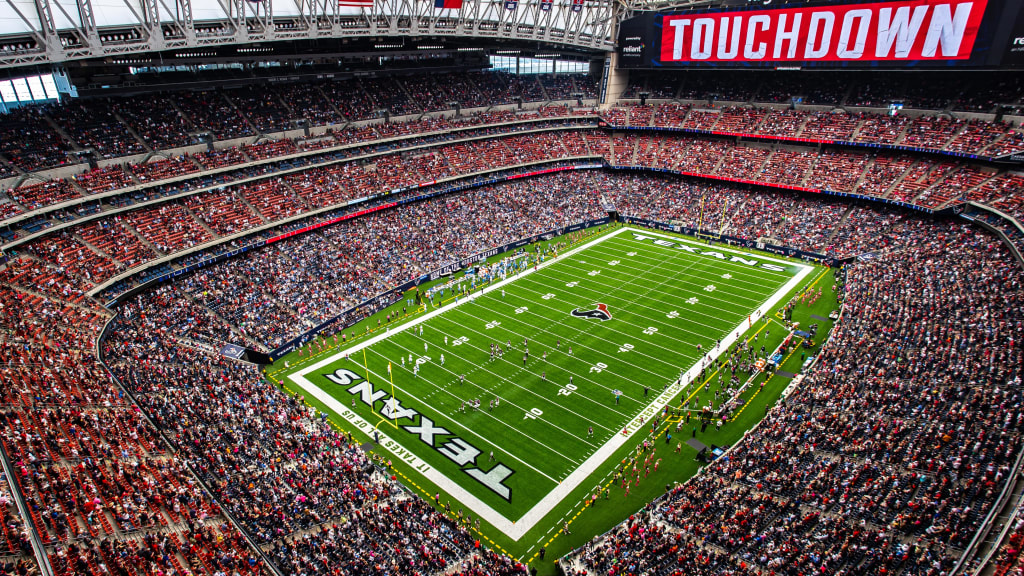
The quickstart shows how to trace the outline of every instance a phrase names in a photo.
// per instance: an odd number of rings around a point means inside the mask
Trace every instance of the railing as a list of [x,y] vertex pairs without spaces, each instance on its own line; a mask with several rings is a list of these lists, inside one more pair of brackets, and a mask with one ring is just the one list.
[[29,511],[17,482],[14,480],[16,477],[8,455],[2,442],[0,442],[0,461],[14,500],[24,523],[30,528],[29,537],[35,558],[43,576],[54,576],[46,551]]

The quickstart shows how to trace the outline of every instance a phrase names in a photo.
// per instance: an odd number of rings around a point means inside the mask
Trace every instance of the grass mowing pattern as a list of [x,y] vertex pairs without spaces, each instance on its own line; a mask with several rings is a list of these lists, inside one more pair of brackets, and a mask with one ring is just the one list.
[[[789,281],[800,268],[786,265],[783,273],[653,243],[658,236],[638,240],[628,231],[555,261],[502,287],[485,293],[424,322],[421,328],[398,331],[366,348],[366,369],[360,351],[349,360],[335,359],[305,376],[363,419],[376,425],[390,404],[380,398],[370,406],[348,391],[368,374],[375,390],[391,394],[387,365],[393,365],[395,395],[403,409],[413,408],[420,415],[398,420],[401,426],[422,425],[422,416],[449,433],[428,438],[434,446],[387,420],[380,424],[383,432],[506,519],[519,519],[648,406],[654,395],[739,326],[746,327],[746,318]],[[507,500],[465,471],[477,468],[482,474],[500,463],[515,472],[501,481],[510,490]],[[449,446],[447,456],[436,449],[455,436],[481,452],[459,467],[449,455],[474,453]],[[609,320],[573,316],[570,312],[591,310],[598,301],[608,306]],[[325,377],[341,368],[354,372],[350,385],[341,386]],[[490,359],[490,345],[497,342],[505,349],[510,340],[513,346],[502,358]],[[461,411],[464,402],[479,398],[482,409]],[[422,362],[417,376],[410,369],[409,356]],[[529,341],[529,358],[523,363],[523,338]],[[499,407],[489,411],[488,402],[499,396]],[[617,405],[612,391],[616,388],[623,393]]]

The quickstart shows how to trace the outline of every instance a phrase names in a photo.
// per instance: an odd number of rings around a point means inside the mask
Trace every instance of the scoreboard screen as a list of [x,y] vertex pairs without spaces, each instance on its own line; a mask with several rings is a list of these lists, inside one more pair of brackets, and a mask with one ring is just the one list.
[[702,66],[761,67],[939,68],[956,67],[1024,67],[1024,3],[1019,0],[908,0],[881,2],[855,2],[773,8],[704,10],[679,13],[644,13],[621,23],[618,40],[619,66],[628,68],[683,67]]

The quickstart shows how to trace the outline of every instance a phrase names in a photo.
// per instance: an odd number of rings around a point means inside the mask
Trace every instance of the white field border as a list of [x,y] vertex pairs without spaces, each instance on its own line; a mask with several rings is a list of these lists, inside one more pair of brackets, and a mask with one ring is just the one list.
[[[517,520],[506,518],[446,475],[418,457],[380,430],[380,445],[407,463],[478,515],[513,540],[519,540],[614,453],[628,442],[643,427],[640,423],[648,421],[688,386],[683,380],[677,380],[656,396],[646,408],[626,425],[623,432],[614,435],[556,487]],[[307,379],[305,375],[341,360],[352,354],[474,299],[485,292],[497,290],[523,276],[533,273],[534,269],[527,269],[519,274],[486,287],[474,296],[429,312],[394,329],[380,334],[289,375],[289,379],[360,430],[372,437],[374,425],[344,406],[341,402]],[[790,280],[767,299],[750,317],[748,327],[739,324],[724,337],[720,346],[713,350],[712,361],[737,340],[737,333],[742,334],[813,271],[813,266],[770,257],[716,245],[713,251],[734,253],[801,269]],[[650,237],[661,237],[675,242],[691,244],[703,247],[707,245],[697,241],[630,227],[623,227],[540,264],[537,269],[543,268],[623,233],[634,232]],[[685,382],[691,382],[699,373],[703,364],[699,361],[685,373]]]

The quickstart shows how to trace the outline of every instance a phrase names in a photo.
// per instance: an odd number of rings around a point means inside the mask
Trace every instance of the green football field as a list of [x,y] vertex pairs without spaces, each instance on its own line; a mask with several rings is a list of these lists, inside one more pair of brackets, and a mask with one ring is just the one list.
[[[377,440],[389,458],[403,462],[424,483],[444,491],[466,512],[502,533],[504,542],[517,542],[532,530],[559,520],[548,514],[567,505],[562,501],[602,479],[621,447],[638,442],[666,405],[687,391],[702,369],[799,286],[806,285],[811,266],[638,229],[621,228],[526,270],[453,299],[448,289],[440,307],[287,375],[288,380],[354,428]],[[454,281],[468,288],[472,278],[460,274]],[[492,356],[492,346],[503,352]]]

